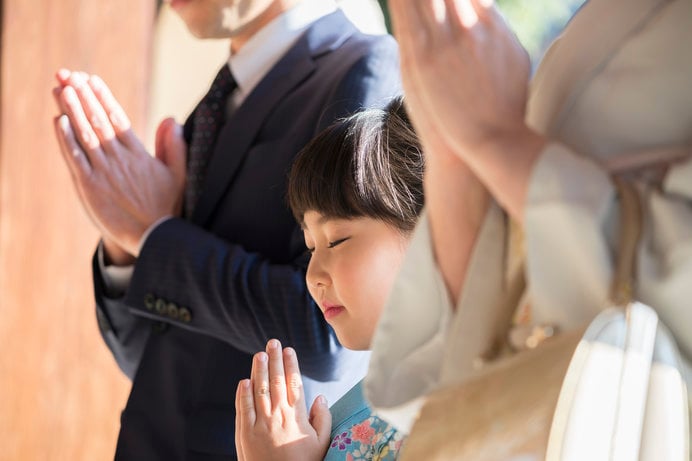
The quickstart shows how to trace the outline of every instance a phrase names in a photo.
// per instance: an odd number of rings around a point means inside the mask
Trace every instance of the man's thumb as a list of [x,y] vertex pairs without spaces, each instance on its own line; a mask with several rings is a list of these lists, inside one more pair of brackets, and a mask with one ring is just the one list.
[[162,121],[157,130],[155,144],[155,153],[157,158],[169,167],[179,182],[185,182],[187,147],[183,138],[181,125],[177,124],[173,118],[167,118]]
[[315,400],[310,410],[310,423],[317,434],[318,440],[326,445],[330,439],[331,426],[332,418],[328,406],[326,398],[322,395],[319,395]]

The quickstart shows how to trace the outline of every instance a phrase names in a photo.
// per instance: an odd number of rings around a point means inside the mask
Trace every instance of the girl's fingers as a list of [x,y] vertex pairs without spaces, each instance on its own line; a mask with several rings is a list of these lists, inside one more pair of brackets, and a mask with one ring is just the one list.
[[288,347],[283,350],[283,359],[287,389],[288,404],[295,408],[297,413],[307,416],[306,409],[304,390],[297,357],[294,349]]
[[275,339],[271,339],[267,344],[266,349],[268,356],[270,390],[272,409],[286,407],[287,401],[286,382],[284,368],[281,345],[279,341]]
[[271,415],[271,401],[268,372],[268,355],[264,352],[260,352],[254,355],[251,376],[252,385],[254,394],[255,410],[257,419],[263,418],[268,419]]
[[252,385],[249,379],[239,381],[238,386],[237,385],[235,407],[236,405],[235,441],[236,449],[239,461],[244,461],[243,441],[244,435],[249,433],[252,429],[256,420],[255,405],[252,390]]

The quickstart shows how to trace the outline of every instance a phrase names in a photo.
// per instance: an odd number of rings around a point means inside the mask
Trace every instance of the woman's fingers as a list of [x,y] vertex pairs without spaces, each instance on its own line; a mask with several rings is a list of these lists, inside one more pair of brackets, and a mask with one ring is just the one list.
[[283,356],[280,342],[276,339],[272,339],[267,342],[266,351],[268,356],[270,392],[271,400],[272,410],[285,407],[287,402],[286,381],[284,370]]

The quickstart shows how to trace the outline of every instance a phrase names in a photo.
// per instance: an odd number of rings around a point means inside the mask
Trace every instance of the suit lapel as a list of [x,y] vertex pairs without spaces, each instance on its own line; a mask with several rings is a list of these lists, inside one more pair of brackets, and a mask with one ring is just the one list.
[[345,18],[341,12],[335,12],[321,19],[311,26],[281,60],[268,73],[240,106],[234,112],[220,132],[207,172],[204,189],[192,217],[193,222],[203,224],[210,218],[217,205],[252,146],[257,134],[274,107],[281,102],[289,92],[312,74],[316,68],[314,58],[320,54],[336,48],[355,31]]
[[[531,96],[527,112],[527,120],[530,125],[542,133],[552,136],[558,133],[575,102],[590,82],[608,63],[627,39],[648,21],[659,8],[666,5],[670,0],[590,0],[582,8],[555,43],[550,47],[531,84]],[[605,18],[617,18],[617,21],[606,21]]]

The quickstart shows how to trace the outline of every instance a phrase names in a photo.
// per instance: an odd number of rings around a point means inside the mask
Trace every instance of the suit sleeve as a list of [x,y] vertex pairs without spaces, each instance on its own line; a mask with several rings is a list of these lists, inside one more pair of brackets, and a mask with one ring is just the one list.
[[329,103],[326,105],[315,134],[320,132],[338,119],[350,115],[367,108],[384,107],[395,96],[402,94],[399,59],[396,45],[391,37],[388,36],[370,46],[370,52],[357,61],[335,89]]
[[115,298],[110,296],[103,280],[97,254],[92,259],[93,280],[96,303],[96,311],[97,323],[102,336],[122,372],[132,380],[141,360],[145,345],[150,333],[153,323],[150,319],[134,315],[123,301],[122,297]]
[[[302,233],[296,224],[291,239],[292,254],[298,255],[289,263],[277,264],[260,254],[247,251],[243,246],[224,240],[201,228],[181,219],[171,219],[158,226],[147,239],[140,253],[124,303],[135,318],[129,331],[121,328],[118,341],[109,344],[114,352],[128,350],[136,357],[134,349],[129,350],[121,340],[127,337],[141,339],[144,335],[141,320],[165,321],[198,333],[216,337],[247,353],[264,349],[267,338],[275,337],[296,349],[301,360],[301,371],[308,377],[322,381],[335,379],[347,371],[349,353],[337,341],[333,331],[324,321],[322,314],[309,296],[304,280],[308,260],[304,248]],[[378,41],[361,55],[337,83],[325,104],[325,111],[315,132],[339,118],[366,107],[385,104],[400,90],[397,47],[391,39]]]

